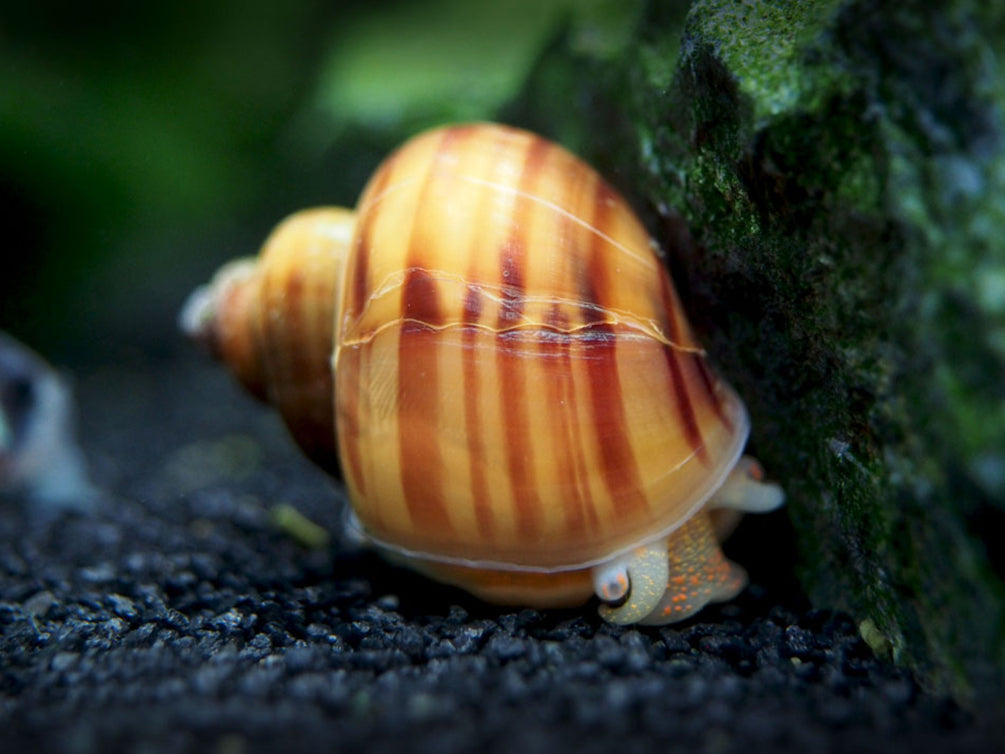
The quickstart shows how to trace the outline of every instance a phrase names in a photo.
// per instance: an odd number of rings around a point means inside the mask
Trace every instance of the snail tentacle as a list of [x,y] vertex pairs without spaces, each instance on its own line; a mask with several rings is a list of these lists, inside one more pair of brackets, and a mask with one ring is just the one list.
[[750,456],[742,456],[722,485],[709,501],[709,507],[731,508],[739,511],[755,513],[771,512],[784,504],[785,494],[779,485],[763,481],[764,473],[759,463]]
[[624,625],[638,622],[654,610],[666,591],[669,573],[666,539],[660,539],[634,549],[629,553],[606,563],[594,567],[592,573],[595,592],[604,602],[599,608],[600,616],[610,622]]

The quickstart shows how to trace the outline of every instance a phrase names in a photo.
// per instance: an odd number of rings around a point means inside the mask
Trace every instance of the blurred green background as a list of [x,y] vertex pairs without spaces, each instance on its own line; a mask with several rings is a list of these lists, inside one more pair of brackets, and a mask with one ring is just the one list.
[[[514,102],[536,62],[558,40],[597,59],[615,55],[633,27],[641,3],[612,0],[497,0],[489,5],[458,0],[341,2],[229,0],[213,3],[146,4],[43,2],[0,10],[0,199],[6,228],[0,288],[0,326],[57,361],[72,364],[171,352],[183,344],[175,331],[175,315],[188,291],[228,258],[254,252],[270,228],[284,215],[303,206],[325,203],[353,204],[369,173],[385,153],[407,135],[434,123],[494,117]],[[538,96],[560,111],[578,94],[558,81]]]

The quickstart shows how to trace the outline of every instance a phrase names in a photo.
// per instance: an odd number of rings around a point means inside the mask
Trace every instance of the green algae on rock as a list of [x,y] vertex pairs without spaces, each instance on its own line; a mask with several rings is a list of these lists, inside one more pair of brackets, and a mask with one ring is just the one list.
[[[974,521],[1000,518],[1005,442],[1005,305],[1001,294],[1005,252],[997,221],[1003,213],[1002,90],[987,29],[1001,28],[1003,14],[967,2],[884,6],[861,2],[738,3],[694,1],[682,26],[648,24],[639,53],[627,61],[629,112],[640,141],[639,193],[656,207],[673,207],[692,234],[672,260],[709,349],[751,404],[756,450],[787,488],[801,555],[801,581],[815,603],[847,609],[872,630],[872,644],[889,646],[892,657],[913,667],[932,685],[964,696],[994,678],[1002,662],[1001,558],[989,560]],[[652,53],[680,36],[680,56],[673,62]]]
[[[972,1],[884,5],[846,0],[791,2],[696,0],[688,5],[649,3],[634,44],[624,49],[619,66],[555,48],[543,58],[513,112],[570,142],[646,206],[690,315],[709,351],[751,406],[754,449],[787,490],[799,554],[799,580],[814,604],[849,610],[878,651],[912,668],[931,687],[965,697],[999,684],[1003,663],[1003,560],[990,533],[1005,514],[1005,325],[1005,164],[1002,115],[1005,93],[994,52],[1005,27],[1005,13]],[[563,90],[577,93],[563,110],[541,83],[565,75]],[[566,116],[542,123],[540,113]]]

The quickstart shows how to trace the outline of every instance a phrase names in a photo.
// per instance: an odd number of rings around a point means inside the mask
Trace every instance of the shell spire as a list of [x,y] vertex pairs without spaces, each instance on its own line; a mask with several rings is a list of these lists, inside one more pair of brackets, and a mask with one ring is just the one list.
[[492,601],[541,606],[580,604],[594,594],[603,602],[601,615],[613,623],[662,623],[682,619],[709,602],[730,599],[745,585],[745,572],[723,556],[715,529],[727,530],[739,512],[767,511],[782,504],[781,489],[763,481],[759,465],[741,456],[750,427],[741,398],[713,371],[693,334],[670,278],[642,224],[625,201],[594,169],[560,146],[526,131],[493,123],[445,126],[414,137],[390,155],[374,172],[353,213],[343,210],[297,215],[277,228],[256,261],[236,261],[186,307],[182,325],[219,355],[251,391],[275,404],[304,450],[329,471],[339,466],[348,489],[353,530],[387,556]]
[[210,283],[192,292],[179,317],[180,328],[192,339],[205,345],[213,355],[225,363],[249,393],[276,406],[298,444],[316,463],[330,472],[338,473],[333,410],[333,385],[331,358],[335,337],[334,318],[356,215],[349,209],[325,207],[301,211],[286,219],[270,234],[258,256],[234,260],[223,267]]

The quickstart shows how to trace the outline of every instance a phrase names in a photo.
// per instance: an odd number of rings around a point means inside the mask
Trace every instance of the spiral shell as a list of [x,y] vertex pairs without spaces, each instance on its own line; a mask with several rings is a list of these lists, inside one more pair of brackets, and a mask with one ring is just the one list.
[[372,537],[409,552],[500,567],[563,568],[596,562],[647,537],[671,530],[703,502],[736,462],[748,434],[747,415],[734,393],[711,373],[645,231],[623,200],[587,165],[551,141],[510,129],[475,126],[438,130],[413,140],[382,164],[362,195],[346,277],[335,358],[337,433],[356,514]]
[[[742,572],[722,557],[706,509],[711,506],[764,510],[781,504],[780,489],[759,482],[756,465],[740,458],[750,427],[741,399],[711,370],[645,229],[621,197],[595,171],[563,148],[527,132],[487,123],[440,128],[413,138],[387,158],[371,178],[359,201],[349,239],[328,277],[331,291],[305,298],[302,262],[277,263],[279,241],[268,242],[256,273],[259,314],[244,313],[236,318],[258,322],[257,361],[272,365],[247,383],[276,402],[294,428],[310,414],[305,404],[332,406],[298,389],[292,399],[271,383],[300,384],[330,352],[334,371],[334,424],[340,461],[360,534],[394,557],[490,599],[540,604],[582,601],[593,591],[612,604],[633,597],[604,616],[619,621],[678,619],[711,599],[730,598],[743,584]],[[668,578],[692,577],[681,612],[669,601]],[[315,307],[334,317],[333,337],[319,347],[320,328],[312,325]],[[224,318],[218,293],[199,316],[213,322]],[[318,438],[330,428],[318,417],[309,437]],[[283,322],[276,338],[267,338],[273,319]],[[310,377],[319,394],[322,377]],[[216,332],[224,326],[189,328]]]
[[317,464],[334,474],[339,469],[334,441],[333,384],[331,357],[337,301],[335,281],[342,279],[354,222],[354,212],[343,208],[327,207],[301,211],[283,221],[267,239],[258,257],[240,258],[222,267],[210,285],[195,290],[180,315],[182,329],[226,363],[248,391],[276,407],[301,447]]

